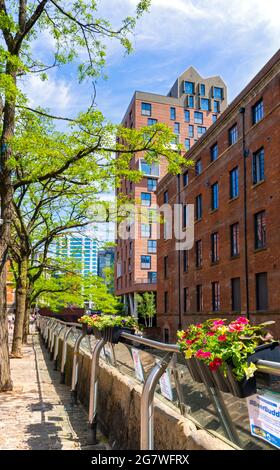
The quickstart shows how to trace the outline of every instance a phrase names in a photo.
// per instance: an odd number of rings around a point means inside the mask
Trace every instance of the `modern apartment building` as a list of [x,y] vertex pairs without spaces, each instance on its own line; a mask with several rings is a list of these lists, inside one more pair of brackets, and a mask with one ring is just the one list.
[[87,236],[79,235],[74,235],[70,234],[59,238],[56,242],[56,255],[65,258],[72,259],[78,262],[80,266],[81,273],[85,275],[89,274],[98,275],[98,252],[99,242],[95,239],[91,238]]
[[198,323],[212,317],[233,318],[241,313],[248,314],[253,322],[276,320],[275,332],[280,337],[280,219],[279,215],[280,201],[280,53],[279,50],[229,106],[218,119],[188,153],[188,157],[194,159],[196,170],[188,170],[188,176],[184,171],[180,178],[180,187],[176,176],[167,175],[160,181],[157,192],[159,206],[167,198],[172,207],[179,199],[183,205],[193,204],[195,217],[194,228],[194,244],[190,250],[179,251],[175,249],[175,238],[165,240],[162,227],[157,251],[158,289],[158,325],[161,329],[162,340],[175,340],[175,331],[193,322]]
[[98,251],[98,276],[101,277],[105,278],[104,268],[113,268],[114,264],[114,257],[115,251],[113,247],[109,247],[111,248],[102,249]]
[[[167,124],[177,136],[178,141],[188,150],[207,130],[227,106],[227,92],[226,85],[220,77],[204,78],[192,67],[177,78],[167,96],[136,91],[121,123],[126,127],[138,129],[158,122]],[[153,222],[152,206],[156,204],[156,197],[155,193],[158,183],[165,175],[167,171],[167,162],[162,159],[160,164],[147,164],[144,154],[133,157],[130,168],[140,168],[143,173],[143,178],[139,184],[124,179],[117,190],[124,194],[129,194],[150,212],[148,221],[140,223],[138,237],[125,240],[117,239],[115,262],[115,285],[116,295],[121,296],[130,313],[137,316],[137,310],[136,293],[142,293],[147,291],[156,292],[157,286],[157,223]]]

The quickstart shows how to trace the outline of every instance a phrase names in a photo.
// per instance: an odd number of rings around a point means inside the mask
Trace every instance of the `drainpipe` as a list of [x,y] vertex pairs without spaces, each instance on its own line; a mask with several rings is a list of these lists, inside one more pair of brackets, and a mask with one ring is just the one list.
[[[179,248],[178,253],[178,313],[179,317],[178,328],[180,331],[182,328],[182,320],[181,301],[181,251]],[[177,177],[177,204],[181,204],[180,184],[180,174],[178,174]]]
[[244,264],[245,272],[245,280],[246,302],[246,315],[249,320],[250,316],[250,312],[249,293],[249,280],[248,257],[248,248],[247,225],[247,169],[246,160],[249,154],[248,150],[246,149],[245,134],[245,108],[241,106],[240,111],[242,118],[242,142],[243,164],[243,175],[244,190],[243,195],[244,209],[243,213],[244,217],[244,256],[245,266]]

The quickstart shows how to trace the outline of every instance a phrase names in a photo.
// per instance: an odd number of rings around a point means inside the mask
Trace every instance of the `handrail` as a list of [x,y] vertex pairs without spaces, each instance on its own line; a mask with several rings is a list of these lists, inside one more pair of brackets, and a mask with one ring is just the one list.
[[[169,344],[160,342],[125,332],[122,332],[119,338],[128,340],[133,344],[139,344],[168,353],[156,363],[148,374],[144,383],[141,398],[141,425],[140,435],[141,437],[141,450],[153,450],[154,446],[153,439],[153,403],[156,386],[160,378],[170,364],[176,353],[181,352],[177,344]],[[79,330],[83,327],[79,323],[67,322],[52,317],[40,316],[38,321],[39,329],[49,348],[54,350],[54,357],[55,362],[57,358],[59,336],[63,327],[67,327],[63,338],[63,343],[61,365],[61,383],[64,383],[65,373],[64,369],[66,361],[67,345],[67,340],[71,331],[75,328]],[[105,343],[104,339],[100,339],[95,342],[92,353],[91,374],[89,404],[89,416],[90,444],[96,444],[98,385],[99,358],[101,350]],[[231,441],[239,445],[238,435],[228,412],[221,393],[215,387],[208,390],[214,404],[221,423],[227,435]],[[71,392],[73,404],[77,402],[78,363],[77,358],[81,342],[85,335],[82,331],[75,340],[74,351],[74,358],[72,370]],[[262,373],[280,376],[280,363],[262,360],[258,360],[255,364],[258,371]],[[180,407],[181,413],[184,414],[184,407]],[[62,324],[61,328],[57,328],[57,324]],[[180,395],[180,389],[178,395],[182,402]]]

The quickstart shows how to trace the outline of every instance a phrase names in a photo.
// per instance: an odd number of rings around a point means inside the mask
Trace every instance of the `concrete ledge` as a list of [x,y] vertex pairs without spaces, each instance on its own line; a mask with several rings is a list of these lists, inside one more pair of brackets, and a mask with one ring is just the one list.
[[[98,419],[101,430],[108,439],[112,448],[138,450],[140,441],[140,414],[141,386],[131,378],[122,374],[116,369],[101,361],[99,380],[98,409]],[[154,434],[155,450],[233,450],[233,448],[222,440],[197,427],[190,419],[184,417],[155,397],[154,422],[155,436]],[[83,405],[87,407],[89,400],[91,361],[89,356],[82,354],[79,358],[78,398]],[[67,358],[65,372],[65,378],[66,384],[71,385],[71,378],[73,355],[73,348],[68,345],[67,350]],[[59,342],[58,365],[61,359],[62,341]]]

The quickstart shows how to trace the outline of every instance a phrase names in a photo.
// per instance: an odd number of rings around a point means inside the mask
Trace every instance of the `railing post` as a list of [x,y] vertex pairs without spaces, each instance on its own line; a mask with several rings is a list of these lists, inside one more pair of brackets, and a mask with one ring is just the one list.
[[61,363],[61,372],[60,383],[63,384],[65,383],[65,368],[67,352],[67,340],[69,336],[71,331],[72,331],[73,327],[70,327],[65,333],[64,335],[63,342],[62,356]]
[[58,354],[59,340],[60,332],[63,330],[64,326],[65,325],[61,325],[60,329],[58,330],[58,334],[56,336],[55,341],[54,354],[53,358],[54,362],[54,370],[57,370],[58,368],[58,360],[57,358]]
[[50,349],[50,358],[52,361],[53,355],[53,351],[55,336],[55,332],[59,323],[55,322],[54,323],[52,326],[54,325],[54,327],[52,327],[51,332]]
[[87,334],[81,331],[78,337],[75,342],[73,357],[72,375],[71,388],[71,392],[70,390],[71,396],[71,401],[74,406],[78,403],[77,396],[77,391],[78,371],[78,358],[79,350],[81,342],[83,339]]
[[97,444],[97,439],[96,435],[97,431],[97,409],[98,387],[98,379],[99,361],[100,353],[105,343],[105,339],[99,339],[95,344],[93,348],[92,354],[91,373],[90,390],[89,405],[89,444]]
[[172,357],[172,353],[169,353],[155,365],[146,379],[143,387],[141,399],[141,419],[140,442],[140,450],[154,450],[154,430],[153,426],[154,422],[154,414],[153,416],[154,408],[153,403],[156,386],[160,378],[165,372]]
[[47,323],[46,328],[45,340],[45,344],[46,348],[48,348],[49,332],[51,325],[53,321],[52,317]]

